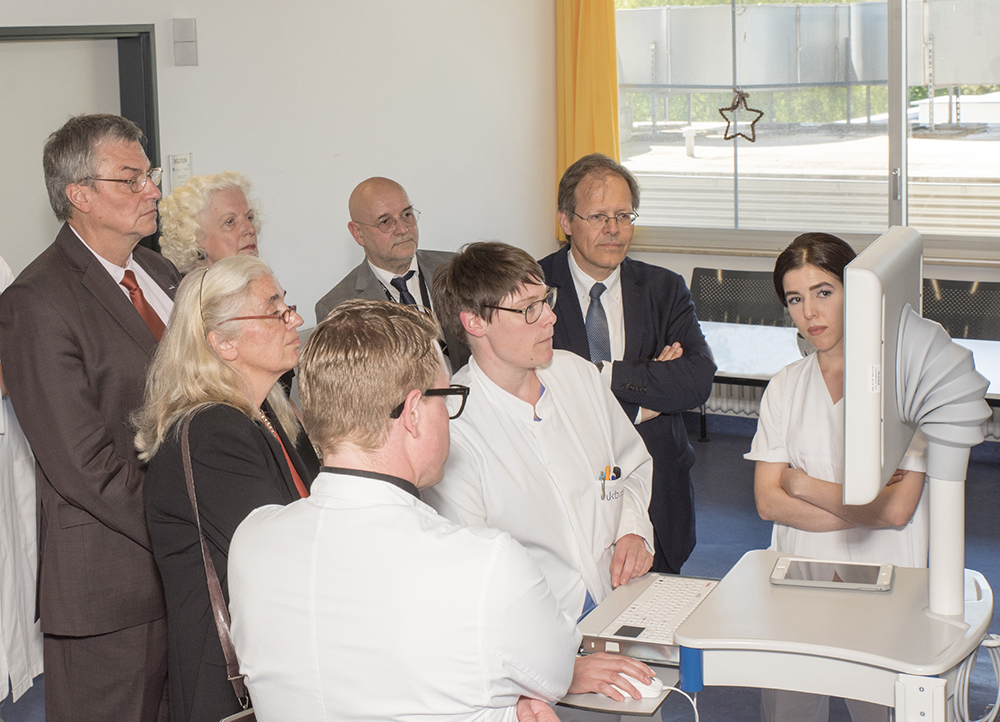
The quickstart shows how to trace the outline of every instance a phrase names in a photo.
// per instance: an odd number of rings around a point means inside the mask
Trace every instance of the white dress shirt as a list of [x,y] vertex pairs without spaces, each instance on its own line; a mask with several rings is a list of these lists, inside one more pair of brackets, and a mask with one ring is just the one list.
[[[621,270],[619,265],[602,283],[607,287],[600,298],[605,311],[608,323],[612,361],[622,360],[624,356],[625,340],[624,314],[620,279]],[[586,319],[591,301],[590,290],[597,281],[584,272],[575,261],[572,250],[568,254],[569,267],[584,320]],[[606,364],[606,381],[609,388],[611,383],[611,364]]]
[[[842,484],[844,476],[844,429],[843,398],[834,404],[822,376],[817,357],[814,353],[785,367],[772,378],[761,400],[758,427],[750,450],[743,458],[756,461],[786,463],[815,478]],[[901,529],[879,529],[857,528],[825,532],[809,532],[779,523],[774,524],[771,548],[781,552],[811,557],[851,561],[889,563],[909,567],[927,567],[929,515],[926,483],[920,501],[908,524]],[[918,430],[899,468],[923,472],[926,468],[926,437]]]
[[521,694],[553,702],[567,692],[580,639],[573,620],[561,612],[533,558],[508,535],[495,530],[472,531],[447,521],[412,494],[377,475],[326,468],[313,483],[310,496],[284,507],[268,506],[257,509],[239,526],[231,542],[228,565],[232,635],[259,721],[317,722],[328,720],[516,720],[514,705]]
[[[575,619],[581,614],[587,591],[598,604],[611,593],[610,568],[616,540],[631,532],[644,538],[650,551],[653,547],[653,530],[647,514],[651,490],[652,461],[642,440],[609,389],[604,387],[593,364],[569,352],[556,350],[550,365],[535,370],[545,390],[534,407],[501,389],[484,374],[473,359],[454,376],[453,381],[471,388],[464,414],[451,423],[451,448],[443,482],[421,493],[442,515],[469,526],[490,526],[508,532],[533,554],[564,611]],[[620,472],[614,480],[600,477],[617,466]]]
[[165,326],[169,325],[170,316],[173,308],[173,301],[148,273],[134,260],[134,256],[130,253],[125,267],[119,266],[109,261],[100,255],[70,226],[74,233],[94,255],[101,264],[105,268],[128,299],[130,304],[132,303],[128,289],[120,284],[123,279],[127,270],[132,270],[136,277],[137,282],[147,303],[157,314]]

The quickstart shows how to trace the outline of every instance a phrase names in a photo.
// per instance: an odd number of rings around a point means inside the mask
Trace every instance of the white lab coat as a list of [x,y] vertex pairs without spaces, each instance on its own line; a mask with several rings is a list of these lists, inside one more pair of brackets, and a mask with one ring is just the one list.
[[[34,621],[37,565],[37,551],[34,458],[16,418],[9,398],[4,397],[0,406],[0,701],[12,690],[14,701],[31,686],[33,678],[42,673],[42,636],[38,622]],[[0,257],[0,292],[13,281],[13,273]]]
[[[576,619],[581,614],[587,590],[598,604],[611,593],[610,568],[616,540],[631,532],[644,538],[651,553],[654,533],[647,514],[651,490],[652,461],[642,440],[593,364],[567,351],[556,351],[549,366],[535,369],[545,389],[535,407],[511,395],[489,380],[473,359],[452,380],[471,388],[465,411],[451,426],[451,450],[442,483],[423,492],[424,499],[447,518],[469,526],[490,526],[508,532],[532,553],[565,612]],[[614,480],[599,478],[608,468],[621,470]]]
[[374,475],[346,470],[334,474],[324,470],[311,485],[311,496],[284,507],[268,506],[254,510],[238,528],[229,547],[228,574],[233,639],[259,719],[316,722],[323,720],[514,721],[514,705],[521,694],[552,702],[562,697],[569,686],[580,637],[573,620],[562,613],[532,557],[508,535],[494,530],[475,531],[452,524],[410,493]]
[[[772,378],[762,398],[758,427],[746,459],[757,461],[786,463],[817,479],[843,483],[844,435],[843,400],[833,403],[823,379],[816,355],[812,354],[787,366]],[[826,532],[808,532],[778,523],[774,524],[771,548],[781,552],[818,558],[886,563],[909,567],[927,567],[929,514],[926,486],[911,521],[902,529],[869,529],[857,528]],[[925,472],[926,438],[918,431],[899,468]]]

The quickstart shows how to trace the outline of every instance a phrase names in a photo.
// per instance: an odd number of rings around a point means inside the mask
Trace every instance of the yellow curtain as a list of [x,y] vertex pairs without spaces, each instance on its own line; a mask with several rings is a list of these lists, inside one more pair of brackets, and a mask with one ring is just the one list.
[[557,26],[557,177],[561,177],[566,168],[580,157],[596,151],[619,160],[617,64],[614,0],[556,0]]

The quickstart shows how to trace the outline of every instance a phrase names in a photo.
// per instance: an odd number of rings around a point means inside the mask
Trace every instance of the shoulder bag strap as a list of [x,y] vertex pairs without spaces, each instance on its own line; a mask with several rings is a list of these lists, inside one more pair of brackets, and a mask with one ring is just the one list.
[[230,616],[223,595],[215,567],[206,544],[200,521],[194,484],[189,444],[189,431],[192,415],[188,415],[183,422],[181,435],[182,455],[187,489],[196,522],[213,613],[218,634],[227,665],[227,674],[236,695],[245,710],[249,704],[249,698],[243,676],[239,671],[239,664],[230,633]]

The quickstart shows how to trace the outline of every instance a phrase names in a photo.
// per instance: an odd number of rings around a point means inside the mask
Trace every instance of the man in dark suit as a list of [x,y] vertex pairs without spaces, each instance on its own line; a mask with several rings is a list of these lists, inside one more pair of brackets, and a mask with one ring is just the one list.
[[[316,324],[323,320],[333,308],[348,299],[389,300],[432,309],[430,292],[435,269],[454,255],[450,252],[418,250],[419,233],[417,223],[419,213],[410,202],[402,186],[388,178],[374,177],[361,182],[353,191],[349,200],[350,221],[347,226],[354,240],[364,248],[366,258],[315,304]],[[456,371],[467,362],[470,353],[464,339],[455,338],[448,331],[444,331],[445,353],[452,371]]]
[[568,168],[560,182],[558,197],[559,224],[571,243],[540,261],[548,283],[559,289],[553,347],[568,350],[593,361],[641,435],[654,462],[649,516],[654,526],[655,545],[653,571],[679,573],[695,544],[693,489],[690,474],[694,456],[680,412],[700,406],[710,394],[716,368],[696,318],[691,296],[682,278],[671,271],[627,258],[640,191],[633,174],[607,156],[595,154],[582,158]]
[[72,118],[46,141],[43,166],[50,202],[58,219],[66,221],[53,244],[33,261],[0,298],[0,352],[11,399],[36,458],[39,513],[39,611],[44,640],[46,717],[51,720],[166,720],[166,629],[163,593],[150,545],[143,507],[143,467],[137,458],[130,415],[142,402],[146,370],[170,312],[179,274],[168,260],[136,244],[156,231],[159,169],[150,169],[138,126],[117,115],[91,115]]

